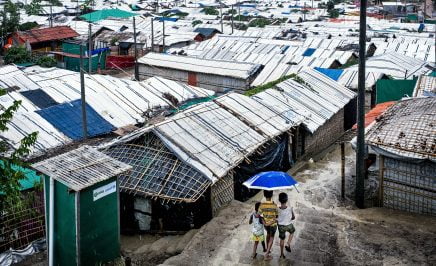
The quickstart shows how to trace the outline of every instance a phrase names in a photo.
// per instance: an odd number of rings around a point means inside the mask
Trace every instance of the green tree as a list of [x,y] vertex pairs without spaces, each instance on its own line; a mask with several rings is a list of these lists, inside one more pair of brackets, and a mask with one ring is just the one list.
[[333,10],[334,8],[335,3],[334,2],[330,0],[330,1],[327,2],[327,11]]
[[7,0],[4,4],[4,7],[2,11],[0,11],[1,25],[1,31],[2,37],[4,37],[11,33],[16,31],[18,27],[20,18],[19,15],[19,9],[18,5],[13,3],[11,0]]
[[[20,185],[19,181],[25,178],[24,173],[16,167],[26,167],[27,165],[22,159],[29,155],[32,147],[35,143],[37,138],[37,132],[34,132],[24,137],[20,142],[19,146],[12,151],[9,145],[4,141],[0,140],[0,158],[2,162],[2,167],[0,167],[0,190],[4,193],[2,202],[4,207],[18,206],[24,204],[24,203],[20,195]],[[0,133],[8,131],[8,124],[22,103],[16,100],[12,105],[4,110],[0,114]],[[0,95],[6,94],[5,89],[0,89]]]
[[255,19],[249,22],[249,23],[248,27],[260,27],[262,28],[266,26],[267,25],[271,24],[271,21],[267,19],[263,18],[258,18],[256,19]]
[[4,59],[5,64],[9,64],[13,63],[16,64],[27,63],[32,61],[32,57],[30,52],[27,51],[25,47],[17,47],[13,46],[7,50],[5,54]]
[[50,56],[42,56],[38,58],[35,61],[36,64],[41,66],[42,67],[55,67],[57,62],[55,58]]
[[195,20],[192,22],[192,26],[194,27],[196,27],[194,26],[204,23],[200,20]]
[[337,9],[333,9],[328,11],[330,19],[331,18],[335,18],[339,17],[339,11]]
[[41,1],[42,0],[32,0],[30,4],[24,6],[24,9],[28,15],[36,15],[40,14],[42,10]]
[[204,8],[203,8],[201,12],[203,12],[207,15],[219,15],[219,11],[216,8],[212,7],[206,7]]
[[18,28],[19,31],[27,31],[34,28],[38,26],[39,25],[35,22],[25,22],[27,23],[20,24]]

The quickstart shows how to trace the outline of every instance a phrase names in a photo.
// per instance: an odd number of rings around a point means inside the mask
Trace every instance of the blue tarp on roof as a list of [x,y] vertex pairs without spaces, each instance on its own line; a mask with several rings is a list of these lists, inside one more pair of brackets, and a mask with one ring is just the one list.
[[315,67],[315,71],[316,70],[321,73],[322,73],[327,76],[336,81],[338,80],[341,75],[342,75],[343,71],[342,69],[329,69],[325,68]]
[[303,54],[303,56],[310,56],[317,50],[314,48],[307,48],[307,49]]
[[[81,103],[81,99],[67,103],[61,104],[40,110],[35,111],[40,115],[57,129],[73,140],[79,140],[83,138],[82,126]],[[94,109],[87,104],[86,106],[87,116],[87,124],[88,136],[91,137],[108,133],[116,129],[115,127],[98,114]]]
[[169,17],[159,17],[159,22],[166,21],[176,22],[178,19],[179,18]]
[[37,89],[35,90],[21,91],[20,93],[26,98],[34,104],[41,109],[47,108],[58,104],[54,99],[42,90],[41,89]]
[[214,28],[205,28],[199,27],[194,30],[194,32],[197,32],[203,35],[208,38],[210,37],[217,32],[221,32]]

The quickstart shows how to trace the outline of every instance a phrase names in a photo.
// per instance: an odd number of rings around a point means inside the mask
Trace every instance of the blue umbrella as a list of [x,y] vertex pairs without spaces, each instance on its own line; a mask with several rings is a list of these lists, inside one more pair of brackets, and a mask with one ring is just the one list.
[[268,172],[262,172],[252,177],[243,183],[246,187],[252,189],[275,190],[296,188],[298,182],[285,172],[270,171]]

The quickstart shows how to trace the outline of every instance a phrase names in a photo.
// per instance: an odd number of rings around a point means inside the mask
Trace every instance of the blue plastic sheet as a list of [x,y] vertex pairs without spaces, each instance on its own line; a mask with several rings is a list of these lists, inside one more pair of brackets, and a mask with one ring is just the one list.
[[[83,138],[81,103],[81,99],[67,103],[61,104],[40,110],[35,111],[40,115],[57,129],[73,140],[79,140]],[[89,137],[105,134],[115,130],[115,127],[98,114],[94,109],[87,104],[86,106],[87,118],[87,132]]]
[[327,76],[336,81],[338,81],[339,77],[342,75],[343,71],[342,69],[329,69],[325,68],[315,67],[315,71],[316,70],[321,73]]
[[47,108],[58,104],[54,99],[42,90],[40,89],[35,89],[37,90],[20,91],[21,94],[30,101],[34,104],[41,109]]
[[317,50],[314,48],[308,48],[303,54],[303,56],[309,56],[313,55],[313,53]]

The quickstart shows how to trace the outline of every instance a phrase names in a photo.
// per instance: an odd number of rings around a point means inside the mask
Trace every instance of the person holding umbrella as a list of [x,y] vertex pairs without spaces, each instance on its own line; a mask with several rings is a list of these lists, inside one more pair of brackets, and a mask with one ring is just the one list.
[[273,194],[273,190],[280,190],[296,188],[297,182],[289,174],[282,172],[269,171],[271,172],[263,172],[256,175],[252,177],[242,184],[250,189],[264,189],[264,197],[266,198],[266,202],[261,203],[259,209],[259,213],[263,216],[265,224],[265,229],[267,232],[267,251],[265,255],[265,260],[271,259],[271,250],[273,243],[275,233],[277,229],[277,220],[279,211],[277,206],[272,200]]
[[267,233],[266,242],[267,246],[267,250],[265,254],[265,260],[269,260],[272,259],[271,255],[271,249],[274,241],[274,237],[277,229],[278,207],[272,200],[273,192],[272,190],[264,190],[264,196],[266,201],[261,203],[259,208],[259,212],[263,218],[265,223],[264,227]]

